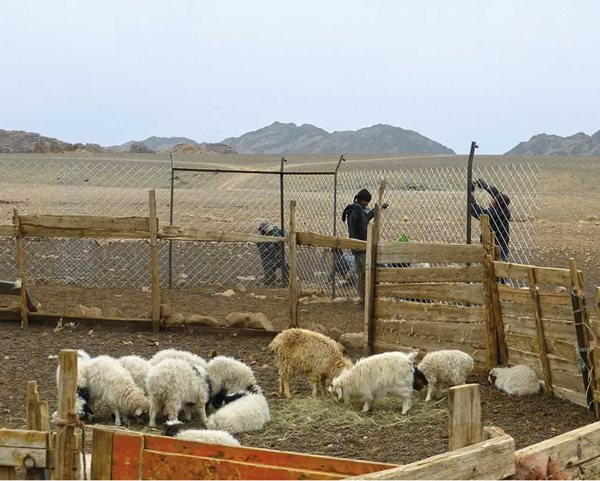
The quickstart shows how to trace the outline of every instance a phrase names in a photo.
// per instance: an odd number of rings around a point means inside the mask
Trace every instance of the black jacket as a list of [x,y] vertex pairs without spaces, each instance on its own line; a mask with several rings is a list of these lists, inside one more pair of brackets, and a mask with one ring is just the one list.
[[[367,241],[367,230],[369,221],[375,216],[375,209],[371,209],[363,208],[360,204],[355,202],[355,203],[347,205],[344,210],[342,216],[342,221],[347,222],[348,226],[349,237],[355,239]],[[353,251],[354,254],[365,251]]]
[[[478,205],[472,193],[470,199],[472,216],[479,220],[482,214],[488,215],[490,220],[490,228],[494,234],[496,242],[501,249],[503,259],[507,259],[509,250],[510,228],[511,213],[507,205],[500,201],[498,207],[491,206],[486,209]],[[502,194],[498,189],[492,186],[488,186],[485,190],[494,198]]]

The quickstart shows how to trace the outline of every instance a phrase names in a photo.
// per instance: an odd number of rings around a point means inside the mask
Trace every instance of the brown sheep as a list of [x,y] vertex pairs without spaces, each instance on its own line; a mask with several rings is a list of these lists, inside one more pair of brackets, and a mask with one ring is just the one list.
[[324,335],[309,330],[297,328],[290,328],[280,333],[274,338],[269,347],[275,355],[275,362],[279,370],[280,381],[279,394],[288,398],[292,397],[289,386],[289,380],[302,375],[308,377],[312,387],[312,397],[316,399],[319,385],[323,394],[325,394],[328,382],[344,369],[352,366],[352,361],[344,356],[343,348],[340,344]]

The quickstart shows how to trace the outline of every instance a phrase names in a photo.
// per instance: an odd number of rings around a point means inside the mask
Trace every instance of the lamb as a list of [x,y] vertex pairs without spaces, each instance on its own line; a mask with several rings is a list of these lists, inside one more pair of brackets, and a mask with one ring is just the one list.
[[137,355],[128,355],[130,356],[125,356],[118,359],[119,363],[126,369],[127,369],[132,376],[136,385],[144,391],[146,390],[146,377],[151,366],[149,361]]
[[186,420],[191,420],[193,407],[198,411],[202,423],[206,426],[206,420],[205,404],[209,401],[210,391],[206,371],[199,365],[193,365],[189,362],[181,359],[166,359],[151,367],[146,378],[146,387],[150,403],[150,414],[149,427],[156,427],[156,417],[163,412],[167,415],[169,421],[177,421],[179,410],[184,409]]
[[270,421],[270,413],[268,403],[261,390],[257,385],[256,393],[250,392],[242,397],[233,401],[221,408],[209,417],[206,425],[208,429],[219,430],[223,430],[232,433],[240,433],[261,430],[266,423]]
[[511,367],[497,367],[492,369],[489,374],[488,380],[494,384],[497,388],[510,394],[521,396],[530,395],[538,393],[540,389],[540,385],[539,380],[535,372],[529,367],[525,365],[516,365]]
[[150,365],[155,365],[166,359],[179,359],[184,360],[194,365],[200,365],[203,369],[207,369],[207,362],[201,357],[188,351],[184,351],[175,349],[167,349],[157,352],[149,361]]
[[290,380],[301,375],[308,377],[312,387],[312,397],[316,399],[319,386],[324,395],[329,380],[332,379],[344,369],[352,366],[352,361],[344,356],[343,346],[326,336],[309,330],[297,328],[292,328],[283,331],[275,337],[269,346],[271,350],[275,355],[275,362],[279,370],[279,394],[288,398],[293,397],[288,384]]
[[469,355],[459,350],[441,350],[427,353],[417,367],[424,375],[428,382],[428,389],[425,401],[430,401],[437,390],[438,392],[443,385],[455,385],[464,384],[469,373],[473,370],[474,364],[473,358]]
[[413,364],[417,352],[407,354],[400,352],[388,352],[361,359],[352,367],[343,371],[333,379],[329,391],[336,394],[339,400],[343,399],[346,404],[353,399],[357,398],[364,402],[362,412],[368,412],[376,400],[390,394],[398,396],[403,399],[402,414],[406,414],[410,408],[413,389],[421,390],[427,383],[422,373]]
[[131,374],[114,358],[107,356],[100,356],[90,360],[86,366],[84,384],[89,391],[89,404],[93,407],[97,401],[103,402],[115,414],[115,425],[121,425],[121,414],[127,423],[129,415],[139,416],[148,409],[148,403],[142,390],[136,386]]
[[167,422],[167,426],[164,435],[177,438],[182,440],[232,446],[240,446],[239,441],[234,438],[231,434],[225,431],[215,430],[209,430],[193,429],[181,430],[183,423],[179,421],[175,421],[171,422]]
[[251,368],[245,364],[230,357],[222,356],[217,356],[208,362],[207,372],[211,390],[211,403],[215,408],[219,408],[228,394],[250,389],[256,385],[256,378]]

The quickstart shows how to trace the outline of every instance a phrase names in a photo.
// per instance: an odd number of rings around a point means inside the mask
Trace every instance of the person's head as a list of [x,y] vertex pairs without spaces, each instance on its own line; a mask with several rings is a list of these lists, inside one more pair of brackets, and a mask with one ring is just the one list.
[[503,210],[507,209],[510,204],[510,199],[508,195],[500,193],[499,193],[492,199],[491,204],[491,206],[495,209]]
[[261,234],[265,234],[271,230],[271,222],[268,220],[262,220],[259,225],[258,230]]
[[355,202],[359,203],[362,207],[366,207],[368,205],[372,198],[371,193],[366,189],[361,189],[356,195],[354,199]]

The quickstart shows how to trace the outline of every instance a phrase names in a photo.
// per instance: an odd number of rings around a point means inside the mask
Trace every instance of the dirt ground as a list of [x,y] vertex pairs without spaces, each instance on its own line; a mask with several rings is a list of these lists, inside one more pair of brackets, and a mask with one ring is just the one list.
[[[80,325],[55,332],[54,325],[34,325],[24,331],[15,323],[0,323],[0,426],[19,428],[24,425],[24,402],[27,380],[38,381],[41,398],[48,400],[51,413],[56,409],[56,395],[55,376],[57,360],[48,358],[64,348],[83,348],[93,355],[107,354],[115,356],[136,354],[149,357],[159,350],[167,348],[186,349],[205,357],[215,353],[234,356],[251,365],[270,402],[272,421],[262,432],[238,435],[243,445],[394,463],[407,463],[447,451],[448,411],[446,398],[431,403],[424,403],[424,392],[415,394],[413,407],[407,416],[401,416],[401,402],[393,398],[380,401],[372,413],[362,414],[359,406],[349,407],[339,404],[332,398],[312,400],[308,382],[299,380],[293,384],[296,394],[292,400],[279,399],[276,394],[278,375],[268,348],[270,337],[241,333],[208,333],[195,329],[174,329],[157,334],[133,328]],[[566,401],[540,395],[524,398],[515,398],[492,389],[482,377],[474,377],[469,381],[481,383],[483,424],[499,426],[516,439],[517,447],[523,447],[592,422],[594,418],[591,413]],[[110,416],[106,410],[99,410],[95,423],[110,424]],[[141,423],[132,423],[131,429],[159,433],[146,427]],[[354,359],[361,355],[357,352],[349,352]],[[196,420],[190,426],[199,426]]]

